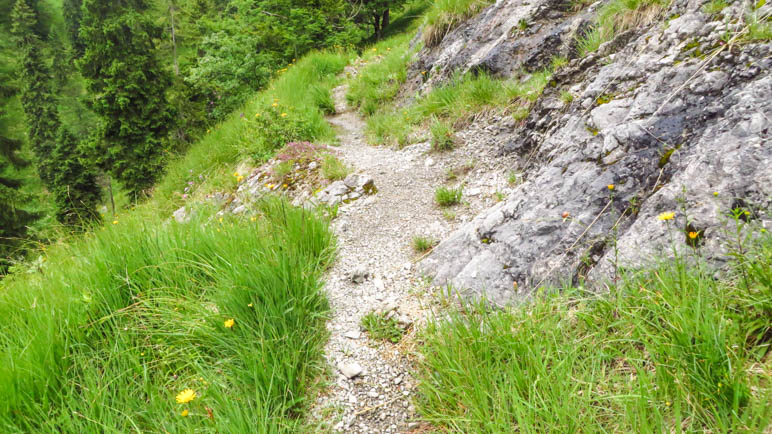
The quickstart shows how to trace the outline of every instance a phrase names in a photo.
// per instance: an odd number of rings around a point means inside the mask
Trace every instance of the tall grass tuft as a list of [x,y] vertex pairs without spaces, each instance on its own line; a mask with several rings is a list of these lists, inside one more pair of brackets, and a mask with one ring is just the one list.
[[[328,306],[321,288],[321,274],[331,259],[333,240],[325,222],[303,210],[296,209],[277,199],[260,202],[256,216],[219,218],[203,210],[187,224],[164,221],[140,209],[74,243],[50,248],[40,274],[10,276],[0,289],[0,432],[182,432],[205,431],[230,432],[297,432],[300,421],[295,417],[307,404],[312,385],[321,372],[321,353],[326,337],[324,322]],[[198,397],[185,405],[176,403],[175,395],[185,389],[192,389]]]
[[443,40],[444,36],[465,20],[481,12],[484,8],[493,3],[493,0],[439,0],[432,3],[430,9],[426,12],[425,25],[423,36],[423,41],[427,47],[432,47],[437,45]]

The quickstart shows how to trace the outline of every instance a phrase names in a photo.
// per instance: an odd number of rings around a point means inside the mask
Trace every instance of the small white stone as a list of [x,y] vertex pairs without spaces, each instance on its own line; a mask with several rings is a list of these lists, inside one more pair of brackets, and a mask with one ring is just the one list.
[[359,364],[355,362],[349,363],[339,363],[338,368],[342,374],[346,376],[347,378],[351,379],[358,376],[362,373],[363,369]]
[[425,165],[426,168],[428,168],[434,165],[435,162],[433,158],[429,157],[425,160],[424,166]]

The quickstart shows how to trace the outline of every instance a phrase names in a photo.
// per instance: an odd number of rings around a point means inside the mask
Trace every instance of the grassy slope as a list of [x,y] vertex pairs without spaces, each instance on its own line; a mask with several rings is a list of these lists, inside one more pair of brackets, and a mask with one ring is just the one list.
[[452,314],[450,320],[432,322],[425,333],[421,371],[419,408],[425,418],[454,432],[705,432],[763,432],[771,421],[772,369],[769,358],[772,309],[772,236],[766,234],[759,238],[751,250],[735,261],[736,272],[722,281],[714,280],[714,270],[684,257],[640,272],[626,274],[621,283],[602,296],[573,289],[539,295],[528,305],[490,314],[478,306],[468,306]]
[[[214,219],[211,211],[201,210],[192,223],[181,225],[164,220],[171,210],[183,203],[181,193],[188,180],[203,178],[193,195],[235,186],[234,165],[247,156],[265,160],[284,140],[330,140],[335,136],[322,115],[331,105],[329,90],[349,58],[349,53],[313,53],[288,69],[244,108],[249,117],[238,112],[195,145],[186,156],[173,163],[150,201],[117,217],[115,223],[82,237],[48,247],[43,268],[8,278],[0,282],[0,399],[0,431],[128,432],[144,431],[295,432],[311,385],[320,374],[319,362],[326,332],[322,323],[327,307],[319,278],[331,256],[333,240],[323,219],[278,201],[260,203],[255,215],[239,218]],[[187,387],[196,391],[198,398],[185,407],[176,403],[174,396]],[[224,326],[225,319],[236,319],[232,330]]]

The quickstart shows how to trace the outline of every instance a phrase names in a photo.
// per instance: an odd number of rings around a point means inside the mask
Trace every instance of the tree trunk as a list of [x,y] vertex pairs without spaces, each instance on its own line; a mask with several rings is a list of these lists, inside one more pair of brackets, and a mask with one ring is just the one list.
[[386,29],[386,28],[389,24],[390,20],[390,14],[389,9],[386,9],[383,13],[381,23],[381,27],[382,31]]
[[373,16],[374,22],[373,20],[374,27],[374,31],[376,39],[377,40],[379,40],[381,36],[381,31],[380,18],[381,18],[379,14],[374,14]]

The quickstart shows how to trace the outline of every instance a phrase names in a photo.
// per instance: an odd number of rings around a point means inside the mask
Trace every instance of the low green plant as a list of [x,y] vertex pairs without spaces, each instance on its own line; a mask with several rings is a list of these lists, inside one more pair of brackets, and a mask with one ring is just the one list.
[[388,341],[392,343],[396,343],[399,342],[404,334],[404,330],[399,325],[396,319],[392,318],[388,318],[382,313],[371,312],[361,318],[361,328],[367,331],[371,339]]
[[514,171],[510,171],[508,175],[507,181],[510,186],[514,186],[518,185],[523,182],[522,181],[522,174]]
[[763,17],[759,16],[759,12],[753,12],[746,17],[747,27],[747,35],[744,39],[751,42],[762,41],[768,41],[772,40],[772,22],[769,16]]
[[530,108],[526,106],[527,107],[520,107],[515,110],[512,114],[513,119],[518,122],[522,121],[526,119],[530,113]]
[[328,153],[324,155],[320,166],[323,176],[330,181],[342,180],[352,172],[351,168],[344,163],[334,155]]
[[443,207],[447,207],[455,205],[461,202],[462,194],[462,187],[450,188],[442,186],[435,189],[435,200],[439,206]]
[[590,432],[765,432],[770,426],[769,402],[772,397],[768,359],[772,306],[772,235],[759,231],[744,240],[751,244],[733,251],[732,271],[717,280],[716,271],[695,257],[662,260],[650,268],[623,272],[618,284],[602,295],[579,288],[556,290],[539,289],[528,303],[492,312],[484,303],[466,304],[447,318],[430,321],[422,335],[417,406],[422,417],[442,430],[457,432],[567,432],[579,430]]
[[431,124],[430,129],[432,137],[431,144],[432,149],[436,151],[443,151],[452,150],[454,147],[454,132],[452,126],[449,122],[440,120],[436,118],[434,118]]
[[442,210],[443,218],[444,218],[448,221],[455,221],[457,214],[455,211],[448,209],[444,209]]
[[727,0],[711,0],[702,6],[702,11],[707,14],[712,15],[719,14],[722,10],[728,6]]
[[570,104],[574,99],[574,96],[571,92],[567,91],[562,91],[560,95],[561,101],[562,101],[566,104]]
[[413,250],[417,253],[424,253],[432,249],[438,242],[434,239],[429,237],[419,236],[414,236],[412,240],[412,244]]

